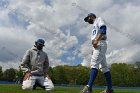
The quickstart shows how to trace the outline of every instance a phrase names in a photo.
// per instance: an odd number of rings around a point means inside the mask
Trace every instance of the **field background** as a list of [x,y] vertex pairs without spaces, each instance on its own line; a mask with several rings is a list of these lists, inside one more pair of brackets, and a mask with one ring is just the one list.
[[[1,84],[0,87],[0,93],[79,93],[79,91],[83,88],[75,87],[60,87],[56,86],[55,89],[56,90],[51,91],[47,91],[47,92],[39,88],[38,88],[35,90],[23,90],[21,89],[21,85],[10,84],[6,84],[5,86],[5,84]],[[140,90],[136,90],[124,89],[116,89],[115,87],[115,93],[140,93]],[[102,88],[95,88],[94,91],[94,93],[99,93],[103,90],[105,89]]]

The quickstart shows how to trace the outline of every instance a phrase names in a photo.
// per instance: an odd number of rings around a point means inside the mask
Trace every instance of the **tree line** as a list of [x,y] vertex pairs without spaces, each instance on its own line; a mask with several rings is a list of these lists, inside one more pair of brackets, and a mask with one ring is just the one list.
[[[80,66],[82,65],[72,66],[65,65],[63,66],[49,67],[49,72],[48,72],[53,82],[53,83],[58,84],[66,84],[79,85],[83,85],[87,84],[89,77],[91,69],[88,67]],[[140,87],[140,62],[136,62],[136,64],[131,64],[119,63],[115,63],[110,66],[110,70],[111,70],[113,86],[119,86]],[[0,81],[14,81],[14,82],[18,81],[22,81],[23,75],[22,70],[19,68],[18,70],[13,68],[7,69],[4,71],[2,71],[2,67],[0,65]],[[94,85],[101,86],[105,86],[106,84],[104,76],[102,72],[100,71],[99,71],[95,81]]]

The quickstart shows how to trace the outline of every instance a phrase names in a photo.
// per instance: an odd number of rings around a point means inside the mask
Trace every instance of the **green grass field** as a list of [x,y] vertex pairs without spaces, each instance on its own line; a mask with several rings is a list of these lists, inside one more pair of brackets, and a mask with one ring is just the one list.
[[[35,90],[23,90],[21,89],[21,85],[0,85],[0,93],[80,93],[78,92],[82,89],[81,88],[77,88],[65,87],[55,87],[55,90],[51,91],[46,91],[39,88],[38,88]],[[118,89],[115,89],[115,93],[140,93],[140,90],[130,90],[120,89],[122,90]],[[105,89],[94,89],[93,93],[99,93],[103,90]]]

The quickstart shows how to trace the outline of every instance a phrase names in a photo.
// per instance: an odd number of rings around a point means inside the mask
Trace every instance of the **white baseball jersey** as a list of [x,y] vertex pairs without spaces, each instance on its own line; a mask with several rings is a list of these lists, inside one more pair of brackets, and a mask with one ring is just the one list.
[[91,35],[91,40],[94,40],[99,32],[101,26],[105,25],[104,22],[101,17],[97,17],[99,18],[96,18],[93,24],[93,27]]
[[[103,73],[105,73],[109,71],[109,69],[107,65],[106,59],[106,55],[104,54],[106,54],[107,46],[106,39],[106,35],[103,35],[100,42],[97,44],[99,45],[98,48],[95,49],[93,46],[93,52],[91,60],[91,65],[90,63],[91,68],[94,68],[99,69],[100,68]],[[101,26],[105,26],[104,21],[99,17],[97,18],[96,18],[94,22],[91,36],[91,40],[94,40],[98,34],[100,30],[100,28]]]

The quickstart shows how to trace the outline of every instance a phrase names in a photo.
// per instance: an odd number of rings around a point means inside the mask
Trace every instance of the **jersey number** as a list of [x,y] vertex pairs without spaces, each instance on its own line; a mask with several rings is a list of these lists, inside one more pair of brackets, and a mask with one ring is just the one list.
[[96,33],[96,30],[93,30],[93,35],[97,34]]

